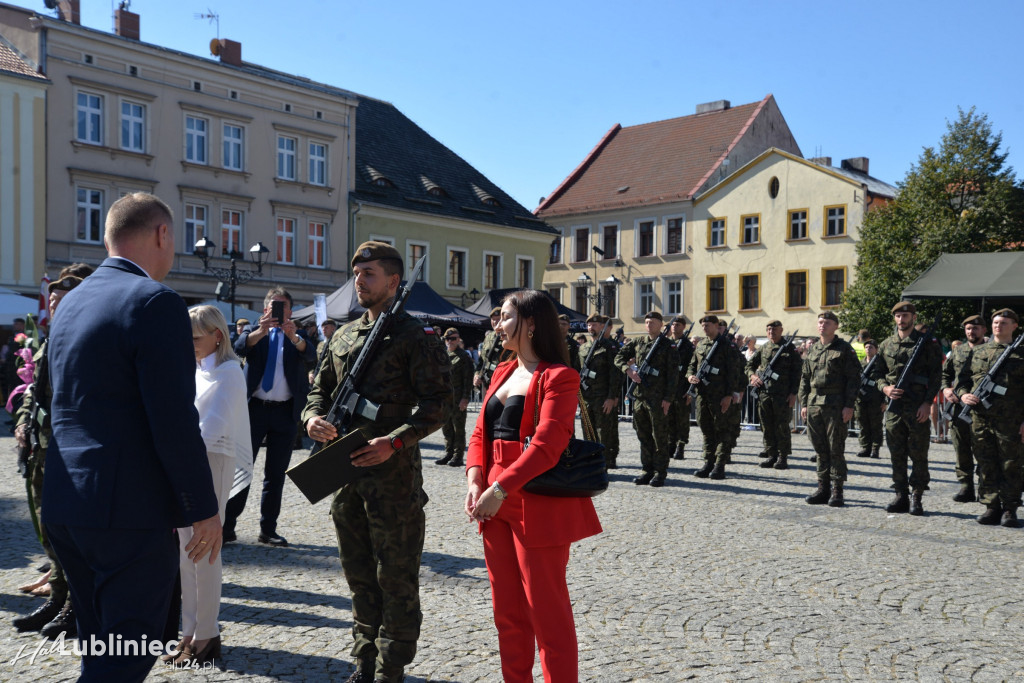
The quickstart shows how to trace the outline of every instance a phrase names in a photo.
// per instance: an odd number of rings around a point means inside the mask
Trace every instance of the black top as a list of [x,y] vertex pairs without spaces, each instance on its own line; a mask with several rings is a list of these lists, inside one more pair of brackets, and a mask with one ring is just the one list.
[[492,396],[485,408],[485,424],[488,436],[492,440],[518,441],[525,402],[525,395],[510,395],[504,405],[496,396]]

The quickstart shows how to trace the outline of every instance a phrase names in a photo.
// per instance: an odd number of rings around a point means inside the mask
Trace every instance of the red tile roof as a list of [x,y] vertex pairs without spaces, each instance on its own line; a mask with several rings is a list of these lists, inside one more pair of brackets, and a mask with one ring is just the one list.
[[29,64],[13,49],[9,45],[6,41],[0,39],[0,72],[5,72],[36,79],[43,80],[47,80],[41,75]]
[[772,98],[770,93],[761,101],[721,110],[623,128],[617,124],[604,137],[585,159],[535,211],[540,218],[691,198],[729,154]]

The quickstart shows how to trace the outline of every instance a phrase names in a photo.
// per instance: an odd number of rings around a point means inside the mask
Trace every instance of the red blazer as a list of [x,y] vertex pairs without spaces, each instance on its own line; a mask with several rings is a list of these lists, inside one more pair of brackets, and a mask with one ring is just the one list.
[[[559,498],[525,492],[521,489],[529,480],[553,467],[568,444],[573,432],[579,382],[579,374],[567,365],[539,363],[526,395],[519,442],[498,441],[497,445],[487,438],[484,426],[485,407],[493,394],[511,375],[517,365],[515,360],[499,364],[493,375],[468,447],[467,468],[480,466],[488,485],[498,482],[509,495],[508,503],[516,504],[521,500],[523,515],[512,523],[513,531],[526,548],[569,544],[602,531],[592,500],[588,498]],[[534,404],[538,385],[537,374],[541,372],[538,426],[534,428]],[[532,437],[528,448],[524,452],[522,444],[528,436]]]

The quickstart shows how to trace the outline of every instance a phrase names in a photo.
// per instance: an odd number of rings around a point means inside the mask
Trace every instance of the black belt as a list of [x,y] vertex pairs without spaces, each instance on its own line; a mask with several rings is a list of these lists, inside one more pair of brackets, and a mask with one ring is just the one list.
[[256,397],[252,397],[251,400],[252,402],[256,402],[266,407],[290,406],[292,403],[292,398],[284,401],[273,401],[262,399]]

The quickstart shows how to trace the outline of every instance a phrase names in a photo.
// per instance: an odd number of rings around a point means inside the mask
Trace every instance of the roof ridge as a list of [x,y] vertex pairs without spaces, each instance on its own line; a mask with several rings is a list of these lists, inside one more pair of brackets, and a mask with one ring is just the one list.
[[706,112],[696,113],[652,121],[642,123],[624,127],[624,130],[630,130],[647,126],[650,126],[699,117],[704,117],[732,112],[747,107],[758,105],[764,101],[760,100],[729,107],[724,109],[718,109]]
[[773,97],[772,93],[768,93],[758,104],[745,123],[737,133],[733,140],[727,147],[722,154],[708,170],[705,174],[689,192],[687,196],[691,197],[695,196],[697,192],[708,180],[713,174],[717,170],[743,137],[769,101]]
[[607,145],[611,140],[622,128],[621,124],[616,123],[601,139],[584,159],[562,182],[553,192],[540,203],[533,213],[536,214],[544,209],[568,189],[569,185],[579,178],[596,157]]

